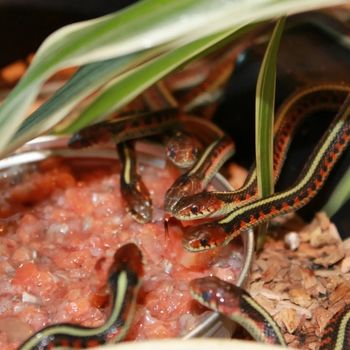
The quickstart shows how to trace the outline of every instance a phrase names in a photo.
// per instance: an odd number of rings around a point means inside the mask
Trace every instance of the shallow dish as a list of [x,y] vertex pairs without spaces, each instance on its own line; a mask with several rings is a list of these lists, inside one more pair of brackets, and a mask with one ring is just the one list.
[[[95,163],[97,159],[116,159],[116,153],[113,147],[105,147],[81,150],[80,151],[67,149],[67,138],[63,137],[41,137],[27,144],[13,155],[0,161],[0,170],[4,170],[12,166],[31,163],[46,159],[51,156],[61,156],[66,158],[81,159],[92,159]],[[208,336],[223,337],[227,337],[231,336],[234,325],[232,322],[222,317],[215,313],[212,313],[196,327],[184,336],[185,339],[195,337]],[[166,163],[164,157],[161,147],[153,144],[143,143],[139,143],[136,148],[139,150],[139,158],[141,163],[151,165],[159,169],[164,168]],[[243,285],[248,274],[253,253],[253,234],[251,230],[242,235],[243,247],[243,266],[237,282],[238,285]],[[217,175],[213,181],[213,186],[220,190],[228,190],[232,188],[222,176]]]

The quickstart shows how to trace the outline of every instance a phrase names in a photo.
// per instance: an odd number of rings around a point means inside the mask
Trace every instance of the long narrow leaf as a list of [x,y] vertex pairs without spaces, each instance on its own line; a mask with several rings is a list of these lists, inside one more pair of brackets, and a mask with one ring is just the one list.
[[216,44],[224,40],[235,32],[235,37],[239,37],[251,29],[251,25],[247,27],[234,29],[199,40],[181,47],[171,52],[167,53],[140,67],[119,79],[94,100],[80,116],[80,117],[62,132],[69,133],[75,132],[85,126],[90,124],[97,119],[102,118],[134,98],[144,90],[166,75],[192,58]]
[[271,37],[263,59],[258,78],[256,92],[256,160],[257,168],[258,188],[259,196],[263,197],[273,193],[274,189],[273,170],[273,133],[275,100],[277,55],[280,41],[286,19],[282,18],[277,23]]
[[[274,119],[276,79],[276,70],[278,49],[284,26],[285,18],[281,18],[277,23],[271,37],[263,59],[258,78],[256,92],[256,163],[258,187],[258,193],[261,198],[274,193],[273,155],[273,141]],[[257,248],[260,248],[263,243],[267,226],[265,225],[259,228]]]
[[49,130],[62,120],[78,103],[115,76],[135,67],[158,53],[158,49],[144,52],[133,54],[119,58],[89,64],[79,69],[67,83],[61,88],[47,101],[35,111],[25,120],[8,145],[5,150],[6,153],[10,152],[32,138],[41,134]]
[[326,204],[323,209],[328,215],[330,217],[336,214],[339,209],[350,199],[350,170],[349,168],[338,183],[331,196],[328,200]]
[[[51,35],[42,45],[28,71],[0,108],[0,150],[3,149],[23,120],[27,110],[37,94],[42,83],[53,73],[60,68],[68,66],[86,63],[108,58],[117,57],[123,55],[121,40],[127,40],[132,41],[130,37],[137,41],[138,50],[142,50],[148,47],[155,46],[166,39],[158,39],[154,29],[158,27],[164,22],[170,24],[185,12],[195,5],[193,0],[187,0],[180,2],[164,2],[160,0],[145,0],[118,13],[97,19],[71,25],[64,28]],[[171,38],[179,34],[172,30],[172,34],[167,36]],[[164,31],[157,30],[164,38]],[[148,39],[144,39],[147,33]],[[137,50],[129,50],[130,53]]]

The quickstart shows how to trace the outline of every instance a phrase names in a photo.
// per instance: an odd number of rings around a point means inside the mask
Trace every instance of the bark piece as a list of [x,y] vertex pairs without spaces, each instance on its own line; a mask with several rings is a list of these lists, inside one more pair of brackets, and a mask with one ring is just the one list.
[[314,264],[320,265],[326,268],[327,268],[342,260],[345,255],[343,248],[340,246],[327,246],[323,248],[322,249],[322,256],[314,260]]
[[346,273],[350,272],[350,256],[348,256],[344,258],[341,263],[341,272],[345,274]]
[[304,288],[298,287],[300,288],[294,288],[290,290],[289,291],[288,295],[289,293],[290,300],[294,303],[303,307],[307,307],[311,305],[312,304],[312,300],[311,297]]
[[283,325],[287,330],[288,332],[292,334],[296,331],[300,324],[301,318],[301,316],[293,309],[283,309],[275,316],[276,322]]

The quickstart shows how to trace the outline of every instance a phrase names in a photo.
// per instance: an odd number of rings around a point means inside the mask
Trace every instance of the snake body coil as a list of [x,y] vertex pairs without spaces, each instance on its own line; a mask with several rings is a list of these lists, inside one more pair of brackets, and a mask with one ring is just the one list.
[[147,113],[140,115],[135,115],[119,118],[116,120],[100,122],[87,127],[74,134],[69,141],[69,147],[77,149],[91,146],[95,144],[112,140],[116,144],[129,140],[155,135],[160,133],[167,129],[174,127],[178,122],[178,109],[170,109]]
[[327,131],[321,139],[293,187],[285,191],[271,195],[265,198],[256,200],[235,210],[219,221],[186,228],[183,241],[185,248],[191,251],[197,251],[214,248],[220,245],[224,245],[228,243],[236,236],[246,229],[267,221],[274,217],[299,209],[310,201],[324,184],[331,170],[336,162],[350,143],[350,97],[347,98],[342,107]]
[[[274,129],[274,157],[273,161],[274,169],[274,180],[277,181],[281,171],[288,150],[292,139],[300,123],[308,116],[316,112],[323,111],[337,112],[350,91],[350,86],[343,84],[329,84],[320,84],[304,88],[293,95],[281,106],[277,114],[277,119]],[[243,187],[234,191],[216,192],[203,192],[192,195],[187,195],[177,202],[170,214],[179,220],[193,220],[210,217],[219,217],[225,215],[242,206],[257,199],[257,182],[255,165],[249,173]]]
[[333,316],[327,324],[323,333],[320,345],[320,350],[350,350],[350,305],[347,305]]

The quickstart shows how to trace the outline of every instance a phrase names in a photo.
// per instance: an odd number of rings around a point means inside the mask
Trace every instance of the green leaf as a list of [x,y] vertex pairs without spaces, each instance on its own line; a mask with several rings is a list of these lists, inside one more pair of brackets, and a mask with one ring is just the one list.
[[29,116],[22,124],[5,150],[7,154],[32,138],[49,130],[62,120],[78,103],[115,76],[131,69],[155,55],[159,51],[155,50],[151,52],[149,51],[128,55],[123,57],[90,64],[86,65],[79,69],[67,83],[61,88],[47,101]]
[[235,32],[235,37],[238,37],[250,30],[253,26],[248,26],[240,29],[234,29],[208,37],[209,38],[200,39],[161,56],[125,75],[114,83],[109,85],[107,89],[100,94],[82,113],[79,118],[63,131],[65,133],[72,133],[90,124],[97,119],[101,119],[133,99],[144,90],[175,69],[194,57],[200,54],[212,46],[225,40]]
[[326,204],[323,209],[328,215],[330,217],[331,217],[336,214],[339,209],[350,199],[350,170],[349,168],[338,183],[332,194],[328,200]]
[[[23,121],[31,104],[39,92],[40,87],[47,78],[59,69],[70,66],[79,65],[100,61],[146,50],[151,50],[161,45],[168,45],[169,49],[176,48],[198,39],[250,23],[289,14],[329,5],[329,0],[242,0],[238,1],[186,0],[177,1],[169,0],[143,0],[122,11],[96,19],[67,26],[57,31],[47,38],[38,51],[29,69],[15,88],[9,95],[0,108],[0,154],[4,151],[5,147]],[[333,0],[332,5],[346,3],[348,0]]]
[[284,26],[285,18],[281,18],[277,23],[271,37],[263,59],[258,78],[256,92],[256,158],[258,186],[258,193],[262,198],[273,193],[274,189],[273,162],[273,141],[274,119],[275,98],[276,80],[276,70],[278,49]]
[[[121,56],[126,54],[143,50],[149,47],[155,47],[166,41],[170,41],[180,37],[183,30],[171,30],[184,13],[197,8],[196,2],[192,0],[184,0],[179,2],[156,0],[145,0],[120,12],[96,19],[67,26],[59,30],[47,38],[38,51],[30,67],[19,83],[4,102],[0,109],[0,150],[4,148],[22,122],[29,107],[38,93],[41,85],[49,76],[59,69],[69,66],[82,64]],[[165,24],[169,30],[160,30]],[[201,0],[201,2],[208,2],[208,0]]]
[[[277,54],[285,22],[285,18],[281,18],[276,24],[265,53],[259,73],[256,91],[256,120],[255,124],[256,134],[256,162],[258,189],[258,193],[260,197],[266,197],[274,192],[273,156],[273,146],[274,116],[275,100],[276,76]],[[257,247],[260,248],[263,243],[267,226],[264,225],[259,228]]]

